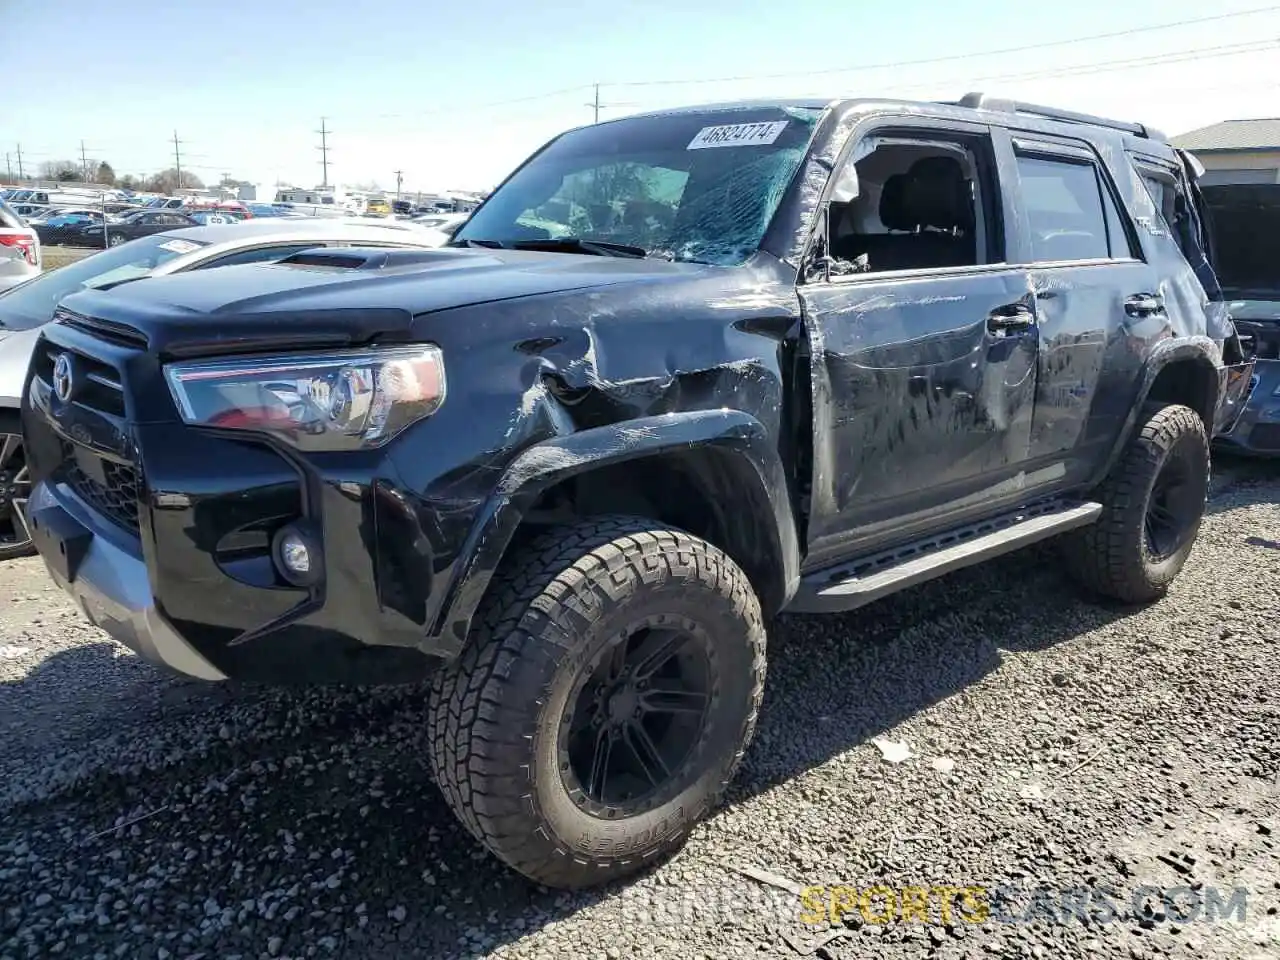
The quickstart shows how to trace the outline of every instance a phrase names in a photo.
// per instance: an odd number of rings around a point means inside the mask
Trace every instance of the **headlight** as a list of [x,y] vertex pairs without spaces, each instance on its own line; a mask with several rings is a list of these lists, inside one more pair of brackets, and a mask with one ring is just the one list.
[[164,368],[169,387],[185,423],[265,433],[281,438],[302,450],[348,450],[380,446],[411,424],[435,412],[445,397],[445,376],[441,351],[432,344],[316,354],[170,364]]

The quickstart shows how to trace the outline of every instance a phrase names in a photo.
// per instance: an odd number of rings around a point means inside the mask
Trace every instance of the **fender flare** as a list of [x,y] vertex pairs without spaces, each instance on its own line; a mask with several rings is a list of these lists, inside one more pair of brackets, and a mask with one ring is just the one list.
[[1138,426],[1138,421],[1153,386],[1160,373],[1172,363],[1190,360],[1205,367],[1214,376],[1215,390],[1209,410],[1196,410],[1202,417],[1208,414],[1206,430],[1211,430],[1221,397],[1222,383],[1225,369],[1217,356],[1217,345],[1208,337],[1186,337],[1161,341],[1153,348],[1142,367],[1134,400],[1108,456],[1093,481],[1094,486],[1105,479],[1121,456]]
[[700,449],[721,452],[732,473],[736,495],[768,506],[768,516],[758,516],[768,573],[767,609],[779,610],[794,593],[799,583],[799,548],[797,528],[791,506],[786,473],[777,446],[760,420],[741,411],[719,409],[652,416],[588,429],[543,441],[524,450],[509,464],[493,491],[477,513],[428,636],[429,645],[447,658],[460,652],[469,632],[471,621],[525,514],[543,492],[561,481],[599,468],[666,454]]

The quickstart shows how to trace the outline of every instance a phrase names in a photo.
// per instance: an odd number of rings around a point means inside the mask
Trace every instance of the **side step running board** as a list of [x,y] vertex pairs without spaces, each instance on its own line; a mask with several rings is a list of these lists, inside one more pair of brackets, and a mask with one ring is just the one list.
[[790,612],[811,613],[832,613],[852,610],[909,587],[1029,545],[1052,536],[1097,521],[1103,506],[1095,502],[1055,502],[1038,504],[899,548],[821,570],[803,578],[797,593],[786,609]]

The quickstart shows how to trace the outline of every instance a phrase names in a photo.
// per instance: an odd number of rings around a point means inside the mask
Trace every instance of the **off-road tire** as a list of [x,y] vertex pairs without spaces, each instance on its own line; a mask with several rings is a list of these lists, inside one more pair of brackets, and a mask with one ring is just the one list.
[[[1194,411],[1184,405],[1151,403],[1145,406],[1133,438],[1093,497],[1104,505],[1099,521],[1064,537],[1064,556],[1070,573],[1087,588],[1109,598],[1131,603],[1145,603],[1162,597],[1181,570],[1192,548],[1203,516],[1209,481],[1210,461],[1209,446],[1204,423]],[[1164,470],[1185,469],[1190,486],[1180,520],[1185,526],[1181,546],[1164,557],[1153,554],[1144,527],[1156,483]]]
[[[558,527],[532,541],[501,566],[477,615],[463,653],[434,677],[428,726],[433,772],[447,802],[467,829],[505,863],[535,882],[555,888],[582,888],[638,872],[679,850],[694,825],[717,804],[737,768],[754,732],[765,676],[765,632],[759,602],[744,572],[718,548],[685,532],[641,518],[604,517]],[[573,710],[573,686],[592,653],[625,624],[660,615],[692,619],[713,645],[719,682],[688,769],[692,782],[669,802],[627,818],[602,820],[574,803],[562,777],[557,741],[565,710]]]

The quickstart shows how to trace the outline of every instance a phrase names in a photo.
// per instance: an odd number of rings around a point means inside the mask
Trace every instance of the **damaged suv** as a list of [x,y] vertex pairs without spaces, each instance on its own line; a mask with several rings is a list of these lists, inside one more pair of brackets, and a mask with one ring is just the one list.
[[[95,623],[140,654],[196,677],[285,682],[404,680],[431,663],[430,760],[443,795],[469,831],[512,868],[548,886],[580,887],[633,873],[671,853],[722,794],[753,735],[765,677],[766,622],[779,611],[843,612],[958,568],[1060,533],[1069,569],[1093,591],[1134,603],[1161,597],[1188,558],[1205,508],[1211,433],[1231,426],[1251,372],[1216,290],[1192,167],[1161,135],[1141,126],[971,95],[956,103],[764,102],[674,110],[579,128],[553,139],[497,188],[444,249],[412,252],[306,251],[273,265],[245,265],[70,296],[43,331],[28,376],[22,413],[31,475],[30,528],[51,574]],[[1145,174],[1166,180],[1180,204],[1172,224],[1154,202]]]

